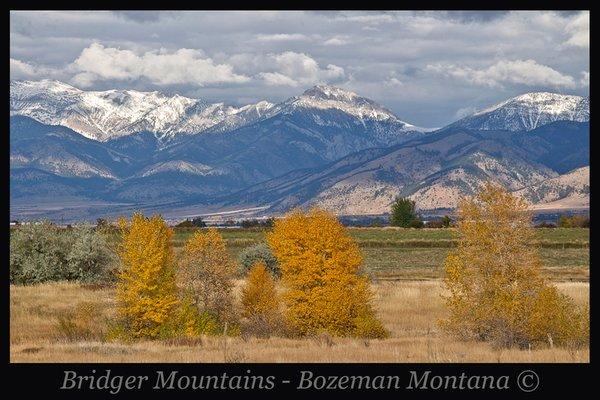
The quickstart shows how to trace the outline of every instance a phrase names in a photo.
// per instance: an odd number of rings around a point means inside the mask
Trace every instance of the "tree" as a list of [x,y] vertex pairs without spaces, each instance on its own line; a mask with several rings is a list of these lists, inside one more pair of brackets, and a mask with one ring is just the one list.
[[417,217],[415,210],[415,202],[407,198],[397,198],[394,202],[391,207],[391,217],[390,222],[392,226],[406,227],[410,227],[413,222]]
[[207,226],[203,219],[199,216],[192,219],[192,224],[193,226],[202,228]]
[[280,278],[280,269],[276,258],[272,253],[270,247],[265,243],[259,243],[241,251],[238,257],[239,263],[239,272],[243,275],[247,274],[250,269],[258,262],[262,262],[265,266],[270,274],[275,278]]
[[279,300],[276,289],[275,282],[266,267],[264,263],[259,261],[255,263],[249,271],[247,276],[245,285],[242,290],[242,295],[241,299],[242,307],[242,316],[245,320],[245,330],[250,333],[260,336],[267,336],[277,330],[281,325],[281,317]]
[[176,292],[175,271],[173,261],[173,254],[171,244],[172,232],[160,216],[147,218],[137,212],[132,218],[130,226],[124,227],[120,255],[123,268],[118,275],[117,292],[118,310],[128,334],[136,338],[157,338],[164,335],[178,304]]
[[[374,311],[371,304],[372,294],[366,277],[359,274],[362,258],[359,248],[339,221],[332,215],[323,210],[313,209],[307,213],[297,210],[276,221],[273,231],[268,234],[268,242],[280,265],[285,292],[283,298],[286,308],[286,317],[289,327],[298,335],[309,335],[325,332],[338,336],[355,336],[380,337],[385,336],[386,332],[374,316]],[[364,331],[363,326],[370,326],[372,330]]]
[[462,200],[459,205],[458,231],[460,236],[457,248],[448,255],[445,264],[445,285],[449,293],[445,300],[451,316],[441,323],[447,330],[464,338],[491,341],[496,345],[508,347],[515,346],[523,347],[549,341],[554,344],[581,344],[586,340],[584,315],[567,296],[561,294],[541,276],[541,264],[537,249],[531,245],[535,233],[530,223],[531,216],[524,201],[512,195],[502,187],[489,183],[474,198]]
[[452,220],[448,215],[444,215],[441,220],[441,223],[443,227],[447,228],[451,226],[452,224]]
[[188,295],[192,297],[194,302],[200,311],[212,313],[223,323],[231,320],[233,309],[233,301],[232,294],[235,265],[230,257],[223,239],[217,229],[211,227],[205,232],[197,231],[186,243],[179,263],[180,269],[180,279]]

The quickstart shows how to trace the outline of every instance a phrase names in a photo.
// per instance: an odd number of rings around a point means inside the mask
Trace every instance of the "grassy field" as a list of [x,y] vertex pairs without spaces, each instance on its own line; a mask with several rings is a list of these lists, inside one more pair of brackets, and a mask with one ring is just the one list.
[[[267,339],[232,337],[207,337],[192,341],[117,343],[104,341],[109,324],[115,313],[114,288],[87,286],[75,283],[50,283],[31,286],[11,286],[10,307],[10,357],[12,362],[589,362],[589,349],[573,350],[546,348],[528,351],[512,350],[496,350],[488,344],[458,341],[441,333],[436,322],[444,316],[441,281],[444,259],[455,243],[455,230],[446,229],[349,228],[349,232],[357,241],[363,252],[365,272],[372,278],[378,315],[391,334],[390,338],[383,340],[342,339],[325,336],[299,340],[278,337]],[[539,248],[545,274],[557,283],[558,287],[582,305],[589,297],[589,229],[556,229],[536,229],[537,237],[533,245]],[[265,240],[266,230],[221,229],[231,255],[236,258],[242,249]],[[83,338],[72,335],[66,316],[78,309],[84,310],[84,323],[91,326],[90,333]],[[177,229],[174,239],[175,251],[179,251],[193,231]],[[113,245],[119,237],[111,235]]]
[[[496,350],[486,343],[459,341],[440,332],[436,322],[446,314],[441,298],[442,288],[439,281],[396,281],[374,283],[375,303],[379,317],[391,334],[390,338],[382,340],[370,340],[322,336],[300,340],[276,337],[267,339],[232,337],[204,337],[197,340],[162,341],[127,343],[107,342],[102,339],[109,320],[115,314],[114,287],[99,288],[72,283],[50,283],[31,286],[11,286],[10,313],[10,362],[410,362],[589,362],[589,349],[572,350],[553,348],[525,350]],[[69,337],[69,329],[59,323],[66,313],[82,306],[93,315],[88,322],[94,331],[84,339]],[[581,304],[589,299],[589,284],[581,282],[562,282],[557,286]]]
[[[349,228],[348,230],[358,243],[363,252],[365,272],[375,279],[397,280],[434,279],[441,278],[444,259],[456,241],[455,229],[413,229],[391,228]],[[589,228],[542,228],[536,229],[537,239],[533,244],[539,248],[545,273],[552,279],[558,281],[587,281],[589,277]],[[253,229],[221,229],[221,233],[226,240],[231,255],[236,258],[240,251],[247,247],[265,240],[265,230]],[[174,245],[177,251],[185,242],[194,231],[190,229],[175,229]]]

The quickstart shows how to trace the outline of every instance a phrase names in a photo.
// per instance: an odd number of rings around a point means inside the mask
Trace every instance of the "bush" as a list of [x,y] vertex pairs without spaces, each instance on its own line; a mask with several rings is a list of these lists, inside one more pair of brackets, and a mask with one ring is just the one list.
[[440,220],[431,220],[433,221],[428,221],[426,225],[427,228],[434,228],[439,229],[444,227],[442,221]]
[[111,277],[109,267],[115,259],[114,254],[110,251],[104,236],[90,227],[77,227],[70,229],[62,229],[49,222],[45,222],[22,225],[11,231],[10,240],[10,282],[18,284],[32,284],[50,281],[67,280],[76,280],[84,282],[98,282],[107,280]]
[[453,225],[453,222],[451,218],[447,215],[446,215],[441,219],[442,225],[445,228],[447,228]]
[[256,263],[261,262],[264,264],[270,274],[275,278],[280,278],[281,273],[277,259],[273,254],[269,246],[265,243],[260,243],[253,246],[246,248],[240,252],[238,257],[239,263],[239,274],[245,276],[248,272]]
[[269,228],[273,226],[274,224],[275,219],[273,218],[269,218],[264,220],[253,219],[249,219],[243,220],[240,224],[242,228]]
[[203,221],[201,217],[196,217],[192,219],[187,219],[177,224],[176,227],[181,228],[187,228],[200,227],[198,228],[206,227],[206,223]]
[[445,301],[451,316],[441,323],[447,330],[462,337],[488,341],[499,347],[517,346],[522,348],[545,343],[560,345],[582,345],[588,340],[585,333],[590,331],[585,314],[569,297],[560,294],[557,289],[546,281],[541,274],[541,264],[537,248],[530,245],[536,235],[530,224],[531,216],[524,201],[514,196],[501,187],[489,184],[473,199],[463,199],[459,205],[459,216],[458,231],[461,237],[456,249],[448,255],[445,264],[445,284],[449,293]]
[[424,225],[423,221],[418,218],[414,218],[416,219],[411,220],[408,225],[409,228],[415,228],[419,229],[424,227]]
[[307,213],[297,210],[276,221],[274,229],[268,236],[268,242],[279,262],[282,273],[282,281],[286,290],[283,297],[286,308],[286,321],[293,334],[301,336],[312,335],[325,332],[335,336],[351,336],[361,332],[357,327],[357,316],[375,318],[372,306],[372,294],[367,278],[358,274],[363,260],[358,246],[334,215],[320,209],[313,209]]
[[242,290],[242,315],[243,319],[242,328],[243,333],[263,337],[267,337],[282,330],[282,317],[280,311],[279,299],[276,291],[275,282],[267,270],[265,264],[261,262],[257,262],[250,270],[247,277],[245,285]]
[[98,322],[98,318],[102,312],[97,304],[90,302],[82,302],[77,305],[74,311],[68,311],[58,315],[57,320],[56,328],[60,336],[72,341],[79,340],[84,340],[101,339],[105,336],[101,328],[103,324]]
[[354,336],[369,339],[378,339],[385,338],[389,336],[389,332],[385,329],[381,322],[377,319],[371,314],[364,314],[357,317],[354,322],[355,325]]
[[109,250],[103,236],[99,235],[92,228],[86,227],[75,229],[71,232],[71,246],[66,258],[68,268],[68,272],[71,279],[78,280],[87,283],[103,282],[113,279],[114,275],[105,267],[113,263],[115,257]]
[[544,221],[540,223],[536,225],[535,224],[535,228],[556,228],[556,225],[552,223],[549,223]]
[[574,215],[569,217],[567,216],[561,216],[558,222],[558,226],[562,228],[589,228],[590,224],[589,217],[584,216],[580,215]]

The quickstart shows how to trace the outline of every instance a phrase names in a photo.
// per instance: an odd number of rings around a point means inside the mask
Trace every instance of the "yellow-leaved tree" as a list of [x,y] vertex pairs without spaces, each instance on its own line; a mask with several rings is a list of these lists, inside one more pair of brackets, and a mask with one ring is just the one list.
[[160,216],[147,218],[137,212],[132,218],[128,227],[123,219],[119,222],[122,229],[122,241],[119,253],[122,265],[122,269],[118,274],[117,292],[118,312],[123,322],[127,334],[135,338],[157,338],[164,335],[178,304],[176,290],[175,273],[171,243],[172,231]]
[[448,255],[445,264],[445,285],[449,293],[445,299],[450,315],[440,323],[449,331],[463,338],[490,341],[499,346],[506,347],[514,346],[525,347],[541,343],[572,345],[581,345],[588,341],[589,324],[585,309],[578,308],[571,298],[561,293],[541,275],[541,264],[538,250],[533,244],[535,232],[531,225],[531,214],[526,203],[499,185],[488,183],[473,198],[461,199],[458,210],[458,227],[459,239],[457,248]]
[[268,234],[268,242],[280,265],[285,292],[283,298],[286,308],[285,314],[287,323],[292,332],[299,335],[310,335],[324,332],[337,336],[384,337],[388,334],[375,316],[372,306],[372,294],[367,278],[358,273],[363,259],[357,245],[334,215],[315,208],[306,213],[300,210],[294,210],[285,217],[276,221],[272,232]]
[[227,250],[225,242],[216,228],[210,228],[204,232],[196,231],[186,243],[179,261],[181,286],[185,289],[185,296],[191,299],[201,313],[207,313],[217,318],[219,323],[233,322],[235,318],[235,312],[232,291],[236,267]]
[[244,323],[244,330],[246,333],[258,336],[268,336],[282,329],[282,319],[279,299],[277,293],[275,282],[268,270],[264,261],[259,261],[254,263],[248,273],[244,287],[242,289],[242,295],[241,299],[242,307],[242,315]]

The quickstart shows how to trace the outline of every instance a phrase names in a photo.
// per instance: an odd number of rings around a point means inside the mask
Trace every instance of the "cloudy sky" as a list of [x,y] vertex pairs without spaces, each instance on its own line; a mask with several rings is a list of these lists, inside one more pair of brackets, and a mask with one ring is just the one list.
[[427,127],[441,126],[475,110],[524,92],[543,90],[569,94],[589,95],[589,12],[398,12],[163,12],[10,12],[10,62],[12,79],[58,79],[83,89],[100,90],[115,88],[154,90],[240,105],[265,99],[275,103],[297,94],[316,84],[325,83],[353,90],[382,104],[410,123]]

